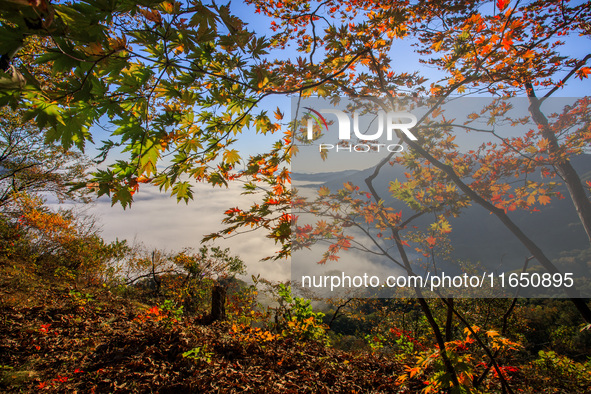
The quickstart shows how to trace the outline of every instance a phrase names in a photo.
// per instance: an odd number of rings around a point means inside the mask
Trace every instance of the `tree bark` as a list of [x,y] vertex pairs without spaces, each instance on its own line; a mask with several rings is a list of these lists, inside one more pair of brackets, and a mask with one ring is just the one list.
[[445,338],[446,342],[451,342],[453,339],[453,313],[454,299],[455,298],[451,297],[447,299],[447,315],[446,320],[445,333],[446,337]]
[[210,322],[220,321],[225,320],[226,316],[225,304],[226,300],[226,290],[225,286],[215,285],[212,290],[211,309],[211,317]]
[[[567,187],[570,196],[580,220],[585,230],[590,243],[591,243],[591,202],[587,196],[580,177],[567,158],[558,156],[553,164],[557,171],[564,181]],[[532,85],[528,82],[526,89],[530,104],[529,111],[535,123],[541,128],[543,137],[548,140],[548,152],[549,156],[560,155],[560,148],[557,137],[550,127],[548,120],[540,109],[541,103],[536,96]]]

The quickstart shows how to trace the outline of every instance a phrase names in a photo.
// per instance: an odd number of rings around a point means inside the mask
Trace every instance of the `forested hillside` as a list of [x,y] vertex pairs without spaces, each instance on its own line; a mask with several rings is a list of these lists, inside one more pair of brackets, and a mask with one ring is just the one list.
[[[71,243],[50,243],[55,252],[41,256],[32,227],[2,222],[2,250],[0,277],[1,310],[0,331],[2,337],[0,386],[3,392],[303,392],[372,392],[376,393],[438,391],[447,381],[430,328],[415,299],[336,300],[315,311],[307,300],[291,296],[290,287],[259,281],[251,286],[230,277],[241,267],[239,263],[197,276],[171,271],[189,266],[192,273],[209,264],[214,254],[181,254],[163,257],[154,272],[169,271],[152,277],[153,254],[130,250],[124,245],[105,245],[96,237],[84,238],[72,231]],[[524,392],[587,392],[591,386],[591,331],[567,300],[472,300],[456,300],[456,309],[469,319],[484,345],[493,352],[509,385]],[[464,386],[475,392],[501,392],[499,375],[488,367],[487,354],[456,318],[449,326],[447,346]],[[143,267],[147,280],[127,285],[125,275],[113,273],[108,256],[125,255],[129,262]],[[225,320],[211,321],[211,293],[219,275],[226,277],[227,297]],[[66,251],[75,245],[94,250],[84,260],[94,266],[81,265],[73,270]],[[445,322],[447,310],[441,301],[430,300],[437,321]],[[52,217],[54,223],[60,224],[61,215]]]

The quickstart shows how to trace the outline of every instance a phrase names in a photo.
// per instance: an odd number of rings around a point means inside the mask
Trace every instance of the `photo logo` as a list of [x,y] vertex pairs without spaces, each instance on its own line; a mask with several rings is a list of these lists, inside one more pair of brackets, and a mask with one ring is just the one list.
[[324,128],[328,131],[328,126],[326,121],[324,117],[317,111],[313,109],[308,107],[303,107],[309,111],[304,115],[310,117],[313,119],[308,119],[308,132],[307,137],[309,140],[313,139],[312,135],[313,131],[313,125],[312,120],[315,120],[317,124],[318,124],[321,129],[324,124]]
[[[373,134],[362,134],[359,128],[359,116],[357,112],[353,112],[353,132],[356,137],[362,140],[376,140],[380,138],[386,129],[386,137],[388,141],[392,141],[395,137],[394,130],[398,130],[403,133],[409,139],[414,141],[418,139],[412,133],[410,129],[416,125],[418,121],[415,115],[407,112],[395,112],[391,111],[387,113],[383,111],[378,111],[378,126],[377,131]],[[307,127],[307,140],[314,140],[313,133],[314,123],[318,124],[322,129],[322,125],[328,132],[328,125],[321,113],[335,115],[338,121],[339,137],[340,140],[347,140],[351,139],[351,122],[349,117],[345,112],[334,109],[322,109],[318,111],[305,107],[309,112],[305,115],[309,116]],[[410,122],[405,122],[402,120],[410,120]]]

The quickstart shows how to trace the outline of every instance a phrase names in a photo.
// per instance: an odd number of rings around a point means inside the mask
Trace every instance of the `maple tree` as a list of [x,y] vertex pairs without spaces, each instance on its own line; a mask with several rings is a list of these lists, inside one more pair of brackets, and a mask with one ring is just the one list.
[[72,191],[71,187],[75,182],[84,180],[90,167],[89,161],[79,152],[73,150],[68,151],[59,146],[45,144],[42,135],[38,132],[38,128],[31,122],[22,122],[22,114],[14,113],[3,107],[0,111],[0,206],[5,206],[11,202],[15,193],[27,192],[31,194],[42,193],[53,194],[60,201],[72,199],[85,200],[86,190]]
[[[476,203],[494,214],[550,273],[559,272],[544,252],[513,221],[508,213],[517,209],[535,209],[534,204],[546,205],[552,197],[559,197],[552,182],[527,182],[527,175],[541,169],[543,175],[550,178],[558,174],[564,181],[587,235],[591,218],[589,196],[581,179],[570,163],[572,157],[583,154],[589,143],[588,99],[581,99],[550,122],[540,109],[541,103],[553,95],[573,77],[587,78],[589,55],[578,58],[561,50],[561,37],[588,35],[589,3],[547,2],[497,2],[494,9],[486,8],[489,2],[405,2],[386,4],[371,1],[306,3],[256,2],[260,11],[275,18],[280,46],[296,41],[299,50],[309,56],[308,67],[296,76],[321,80],[329,75],[332,68],[355,58],[360,71],[351,66],[348,72],[330,79],[314,92],[321,96],[341,95],[355,99],[369,96],[382,99],[382,109],[395,108],[394,100],[401,95],[430,94],[436,99],[417,125],[422,126],[418,142],[400,135],[411,151],[394,159],[392,154],[378,164],[364,186],[374,198],[367,202],[355,194],[360,188],[350,185],[333,194],[323,189],[311,212],[329,212],[332,207],[347,208],[329,215],[333,223],[319,222],[317,228],[303,227],[296,236],[304,247],[323,239],[336,239],[320,262],[335,258],[339,250],[350,248],[352,240],[343,235],[343,227],[360,224],[354,220],[377,221],[378,237],[387,229],[398,251],[404,269],[412,273],[407,252],[408,243],[400,234],[415,216],[407,221],[377,205],[382,198],[372,183],[383,167],[394,160],[410,169],[408,182],[394,184],[390,190],[396,198],[406,201],[418,214],[437,213],[439,218],[422,238],[424,245],[417,250],[427,253],[450,231],[446,217],[457,214],[466,206]],[[440,105],[453,94],[475,93],[486,92],[500,98],[524,95],[530,100],[529,112],[537,127],[524,136],[503,138],[491,133],[499,141],[466,153],[458,151],[452,134],[439,124],[439,130],[432,130]],[[424,75],[396,72],[395,38],[414,38],[421,62],[438,68],[443,74],[441,80],[428,84]],[[587,322],[591,319],[589,308],[576,291],[566,291]],[[454,387],[459,384],[451,362],[442,352],[448,374],[455,378]],[[439,347],[444,348],[443,338],[435,321],[430,319]],[[504,112],[491,107],[484,116],[503,118]],[[514,175],[523,180],[522,186],[514,186],[505,179]],[[429,307],[423,301],[423,310],[429,319]],[[544,98],[536,98],[536,90],[543,91]],[[455,313],[452,305],[448,304],[449,311]],[[510,390],[504,381],[503,389]]]
[[[522,94],[530,99],[529,112],[539,128],[522,137],[508,138],[495,137],[500,141],[466,153],[458,152],[451,133],[443,131],[420,132],[421,141],[410,140],[405,134],[400,136],[411,148],[409,156],[397,159],[412,169],[410,182],[395,190],[398,198],[414,189],[427,190],[426,183],[440,187],[429,192],[437,199],[445,196],[445,203],[462,204],[477,203],[498,217],[524,244],[542,265],[554,273],[555,268],[546,256],[511,220],[507,213],[518,208],[531,209],[534,203],[547,204],[552,196],[561,196],[552,191],[552,183],[524,183],[524,188],[510,186],[504,179],[509,175],[523,177],[541,168],[544,175],[550,177],[557,173],[564,179],[581,221],[588,234],[589,198],[585,193],[583,183],[570,164],[569,158],[583,153],[590,139],[586,120],[588,103],[585,98],[568,108],[551,125],[540,109],[541,102],[555,94],[572,76],[587,77],[585,64],[589,57],[578,58],[563,55],[560,38],[571,35],[586,35],[589,3],[571,5],[563,2],[535,2],[526,4],[499,2],[493,12],[483,8],[486,3],[458,2],[451,6],[445,2],[380,4],[368,2],[324,2],[315,7],[300,3],[291,4],[271,3],[271,8],[257,2],[260,10],[277,19],[276,29],[284,40],[277,45],[284,45],[292,40],[299,40],[300,50],[315,55],[310,49],[322,45],[324,52],[313,74],[318,79],[325,77],[334,65],[358,56],[359,63],[365,66],[362,72],[351,71],[325,82],[319,95],[338,94],[354,98],[369,96],[384,98],[384,103],[403,94],[430,93],[434,98],[430,111],[419,121],[419,125],[446,126],[434,122],[439,106],[450,94],[487,92],[500,98]],[[391,56],[397,52],[392,47],[396,37],[416,38],[417,52],[422,55],[421,62],[435,66],[445,73],[441,80],[427,85],[425,78],[417,74],[396,73]],[[546,88],[544,99],[535,98],[534,87]],[[393,158],[391,154],[376,167],[376,173]],[[493,113],[492,105],[487,116],[503,117],[503,112]],[[316,23],[328,25],[320,36]],[[568,121],[572,125],[583,123],[572,131],[565,127]],[[434,245],[433,237],[427,239],[429,244]],[[381,198],[373,192],[376,202]],[[451,198],[450,191],[456,195],[456,199]],[[337,40],[339,44],[327,45]],[[440,210],[452,208],[440,206]]]
[[[185,3],[154,1],[99,1],[65,3],[6,1],[2,11],[2,76],[0,104],[25,111],[25,120],[33,119],[38,126],[46,129],[45,140],[49,143],[57,142],[67,149],[74,146],[82,150],[94,137],[96,127],[106,123],[113,127],[99,149],[104,159],[113,148],[121,149],[128,157],[96,172],[92,183],[100,195],[110,195],[113,202],[128,207],[141,184],[149,183],[169,192],[179,200],[187,201],[193,197],[192,182],[207,182],[215,186],[227,186],[229,181],[244,177],[248,186],[266,192],[265,203],[256,209],[261,212],[276,205],[288,188],[289,178],[287,170],[278,166],[289,158],[289,136],[284,137],[270,152],[244,159],[232,145],[242,131],[271,134],[280,130],[281,111],[273,117],[255,106],[269,94],[296,92],[302,88],[281,89],[285,84],[284,77],[270,71],[271,63],[265,57],[270,41],[248,30],[245,23],[230,13],[229,7],[195,1]],[[279,214],[267,217],[264,223],[248,221],[252,225],[266,227],[277,242],[286,243],[289,237],[284,208]],[[254,186],[252,181],[269,187]]]

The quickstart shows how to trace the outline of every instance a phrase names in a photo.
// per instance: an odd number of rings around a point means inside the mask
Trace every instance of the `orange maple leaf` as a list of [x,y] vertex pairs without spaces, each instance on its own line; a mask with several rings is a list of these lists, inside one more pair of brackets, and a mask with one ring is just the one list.
[[586,79],[590,73],[591,75],[591,68],[589,67],[584,67],[577,71],[578,78],[579,77],[582,81],[585,77]]
[[551,199],[549,196],[544,195],[540,195],[539,197],[538,195],[538,200],[540,204],[545,205],[549,203],[550,203]]
[[496,4],[499,10],[504,10],[510,2],[510,0],[497,0],[497,2]]

